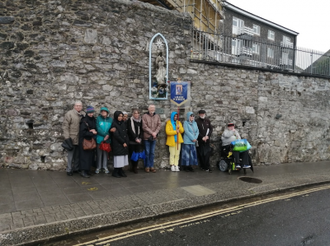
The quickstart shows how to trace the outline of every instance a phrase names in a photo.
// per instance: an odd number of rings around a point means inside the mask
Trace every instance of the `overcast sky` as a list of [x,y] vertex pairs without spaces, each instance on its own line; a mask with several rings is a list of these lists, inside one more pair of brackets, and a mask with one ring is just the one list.
[[325,52],[330,49],[330,18],[329,20],[330,12],[330,0],[315,0],[311,1],[295,0],[278,0],[274,1],[266,0],[226,0],[236,6],[249,12],[276,23],[299,33],[297,39],[297,46],[304,48]]

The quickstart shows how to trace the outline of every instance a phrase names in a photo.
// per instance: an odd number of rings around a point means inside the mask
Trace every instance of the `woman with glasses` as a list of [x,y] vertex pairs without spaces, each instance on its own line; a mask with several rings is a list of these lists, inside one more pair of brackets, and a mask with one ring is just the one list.
[[187,119],[184,123],[184,128],[185,132],[184,137],[184,142],[182,148],[182,152],[181,167],[182,165],[184,171],[194,171],[194,170],[191,165],[198,165],[197,155],[196,148],[196,144],[198,144],[197,140],[199,135],[199,130],[193,114],[193,112],[188,112],[187,115]]

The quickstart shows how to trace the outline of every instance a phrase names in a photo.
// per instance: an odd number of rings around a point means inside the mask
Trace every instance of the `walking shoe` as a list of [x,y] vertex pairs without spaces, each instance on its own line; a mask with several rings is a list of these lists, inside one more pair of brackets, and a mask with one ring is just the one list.
[[175,166],[175,171],[180,171],[179,166]]
[[236,166],[236,170],[238,167],[240,170],[241,167],[238,163]]
[[244,165],[243,168],[251,168],[251,166],[249,165]]
[[155,173],[156,173],[156,171],[152,166],[150,169],[150,172]]
[[189,170],[187,171],[194,172],[194,168],[193,170],[192,166],[188,166],[187,168]]
[[175,166],[173,165],[171,165],[171,171],[176,171]]
[[81,171],[80,175],[85,178],[90,178],[90,177],[87,172],[88,171],[82,170],[84,171]]
[[95,172],[97,174],[99,174],[100,170],[101,169],[96,169]]
[[211,169],[207,169],[204,171],[211,173],[212,173],[212,170]]
[[149,173],[150,171],[151,170],[147,167],[146,169],[145,167],[145,172]]
[[112,176],[117,178],[121,178],[123,176],[120,176],[118,172],[119,170],[116,168],[115,168],[112,173]]
[[122,177],[127,177],[127,176],[122,168],[120,168],[118,172],[118,174]]
[[104,172],[105,174],[109,174],[109,170],[106,168],[105,167]]
[[68,177],[69,176],[73,176],[73,172],[67,172]]

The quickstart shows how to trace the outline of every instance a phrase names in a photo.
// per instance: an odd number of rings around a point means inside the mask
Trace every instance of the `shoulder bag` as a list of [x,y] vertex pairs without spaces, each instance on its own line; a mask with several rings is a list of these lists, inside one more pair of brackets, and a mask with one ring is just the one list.
[[[96,142],[94,138],[92,136],[90,140],[88,140],[84,138],[83,141],[83,150],[94,150],[96,147]],[[87,122],[85,122],[88,128],[88,130],[90,130],[89,125],[88,126]]]

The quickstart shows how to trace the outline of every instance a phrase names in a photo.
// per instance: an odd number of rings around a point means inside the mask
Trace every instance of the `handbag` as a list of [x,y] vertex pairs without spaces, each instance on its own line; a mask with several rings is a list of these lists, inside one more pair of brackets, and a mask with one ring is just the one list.
[[[95,139],[93,137],[89,140],[88,140],[84,138],[83,141],[83,150],[94,150],[96,147],[97,146],[96,143]],[[87,122],[85,122],[88,127],[89,131],[90,130],[89,125],[88,126]]]
[[72,139],[70,138],[66,139],[65,139],[62,144],[61,146],[65,149],[69,151],[72,151],[74,147],[73,146]]
[[110,153],[112,149],[111,148],[110,144],[105,142],[106,141],[102,141],[100,145],[99,144],[99,149],[103,150],[109,153],[109,151]]
[[94,138],[91,138],[91,140],[83,139],[83,149],[86,150],[94,150],[96,147],[96,142]]

